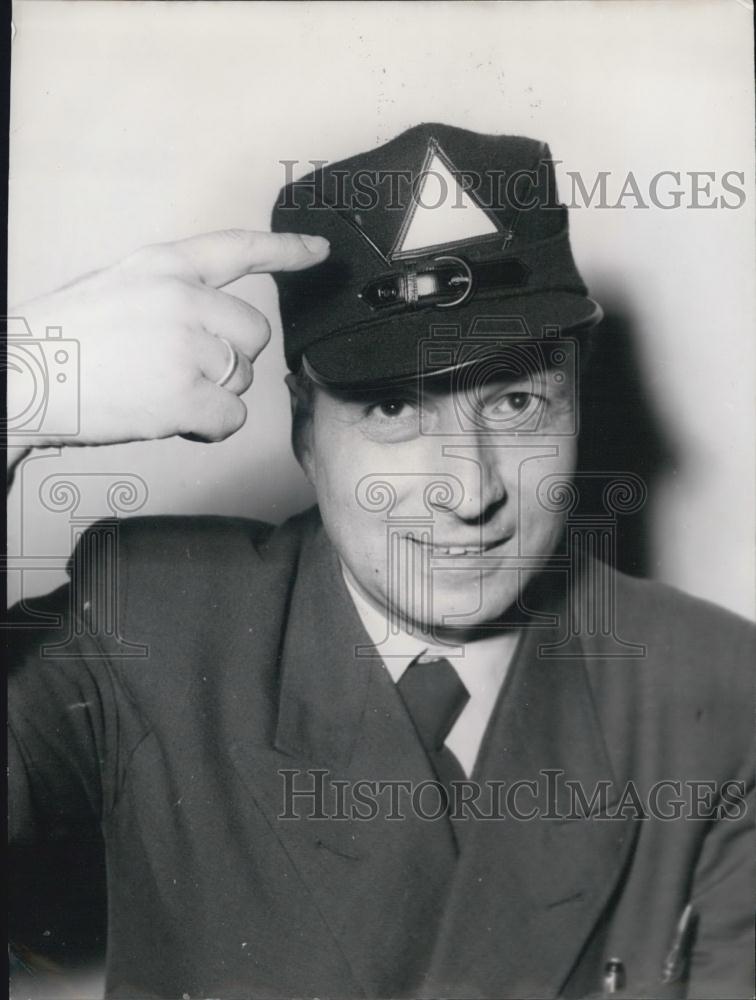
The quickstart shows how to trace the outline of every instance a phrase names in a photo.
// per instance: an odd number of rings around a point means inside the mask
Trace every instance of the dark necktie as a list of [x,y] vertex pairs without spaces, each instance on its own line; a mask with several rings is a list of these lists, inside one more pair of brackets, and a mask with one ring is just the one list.
[[423,661],[418,658],[410,664],[397,683],[397,687],[439,780],[451,795],[450,782],[464,780],[466,776],[457,758],[443,743],[470,697],[469,693],[451,663],[445,659]]

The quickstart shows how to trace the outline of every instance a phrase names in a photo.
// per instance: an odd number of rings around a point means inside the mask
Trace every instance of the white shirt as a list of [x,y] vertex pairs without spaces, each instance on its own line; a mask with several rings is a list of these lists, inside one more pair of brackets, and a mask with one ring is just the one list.
[[371,642],[375,645],[394,682],[399,680],[412,661],[420,655],[445,658],[454,666],[470,697],[444,742],[454,754],[468,777],[472,774],[483,737],[510,664],[519,636],[515,631],[495,633],[488,637],[453,647],[435,645],[420,635],[414,636],[394,626],[390,628],[388,619],[362,596],[344,571],[346,586]]

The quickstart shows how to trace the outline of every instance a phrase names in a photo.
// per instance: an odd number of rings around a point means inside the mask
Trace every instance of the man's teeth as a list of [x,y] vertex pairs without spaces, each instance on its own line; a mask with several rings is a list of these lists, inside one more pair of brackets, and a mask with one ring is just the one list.
[[413,533],[409,533],[407,537],[410,541],[414,542],[427,550],[431,556],[476,556],[481,555],[493,547],[491,543],[487,545],[466,546],[460,545],[445,546],[432,543],[428,538],[417,538]]
[[475,547],[453,546],[447,547],[435,545],[431,545],[430,547],[433,554],[440,555],[458,556],[467,555],[479,555],[484,550],[480,547]]

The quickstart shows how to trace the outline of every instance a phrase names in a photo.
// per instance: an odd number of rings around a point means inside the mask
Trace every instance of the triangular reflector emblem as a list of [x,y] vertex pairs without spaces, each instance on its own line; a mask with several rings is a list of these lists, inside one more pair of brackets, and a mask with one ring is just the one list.
[[434,152],[425,166],[420,183],[414,194],[409,223],[399,244],[392,253],[393,257],[409,254],[419,251],[441,247],[495,234],[499,231],[491,219],[464,190],[438,154]]

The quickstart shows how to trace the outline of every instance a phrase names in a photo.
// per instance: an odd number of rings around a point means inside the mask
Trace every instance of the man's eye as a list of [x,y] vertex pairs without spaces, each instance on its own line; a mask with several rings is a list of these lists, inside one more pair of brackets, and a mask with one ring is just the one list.
[[373,402],[365,410],[361,428],[368,437],[378,442],[393,443],[410,440],[417,435],[419,424],[419,409],[417,400],[395,397]]
[[520,411],[526,408],[533,397],[528,393],[520,392],[518,393],[509,394],[508,401],[511,408],[517,411]]
[[500,397],[496,404],[495,409],[501,412],[513,412],[518,413],[523,411],[535,404],[536,398],[532,393],[526,392],[512,392]]
[[388,399],[380,402],[371,407],[369,412],[376,413],[388,419],[395,419],[400,417],[409,415],[410,411],[410,405],[407,400],[401,399]]

